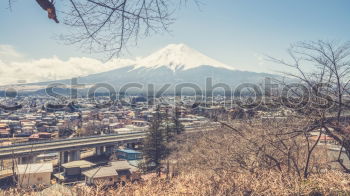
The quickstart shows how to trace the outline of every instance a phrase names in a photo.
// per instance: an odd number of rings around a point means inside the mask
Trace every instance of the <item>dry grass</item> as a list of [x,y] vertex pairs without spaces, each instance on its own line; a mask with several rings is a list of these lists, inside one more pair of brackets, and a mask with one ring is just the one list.
[[[269,127],[262,129],[252,127],[245,129],[245,138],[241,138],[230,131],[222,130],[205,134],[195,134],[179,139],[174,148],[173,154],[168,158],[171,174],[177,174],[169,179],[155,177],[138,184],[128,184],[119,188],[111,187],[106,189],[101,186],[94,187],[82,186],[77,186],[64,188],[57,186],[43,194],[30,190],[16,189],[0,192],[0,195],[10,196],[15,195],[73,195],[84,196],[93,195],[97,196],[122,195],[149,196],[172,195],[176,196],[193,195],[240,195],[244,196],[253,195],[310,195],[314,196],[325,195],[350,195],[350,175],[340,171],[328,170],[327,162],[323,157],[324,151],[316,150],[311,160],[309,176],[306,180],[300,173],[305,169],[305,146],[303,140],[296,137],[281,140],[280,133],[288,129],[284,128],[276,129]],[[276,163],[265,157],[274,156],[280,167],[276,167]],[[290,165],[290,161],[295,161],[296,166]]]
[[[214,174],[206,173],[202,171],[194,171],[187,174],[182,174],[170,180],[159,178],[155,178],[141,184],[131,184],[118,188],[102,189],[98,187],[69,187],[68,191],[59,187],[52,189],[48,195],[80,195],[84,196],[93,195],[99,196],[118,195],[152,196],[167,195],[181,196],[186,195],[276,195],[350,195],[350,176],[341,172],[333,171],[327,172],[321,175],[313,175],[309,178],[305,180],[300,180],[295,176],[288,175],[273,171],[263,171],[254,174],[244,173],[224,173],[220,176]],[[14,189],[13,190],[3,191],[0,195],[12,196],[13,195],[44,195],[38,192]]]

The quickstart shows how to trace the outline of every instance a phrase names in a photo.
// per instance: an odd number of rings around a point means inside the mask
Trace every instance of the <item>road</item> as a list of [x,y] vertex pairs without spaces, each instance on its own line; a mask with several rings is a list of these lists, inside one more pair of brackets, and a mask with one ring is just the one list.
[[0,147],[0,159],[4,159],[29,155],[34,154],[44,153],[55,152],[78,149],[87,148],[91,148],[99,146],[115,145],[116,143],[135,142],[141,140],[145,137],[146,133],[142,132],[134,132],[136,133],[106,135],[86,137],[80,137],[74,138],[53,140],[37,142],[30,142],[5,146]]

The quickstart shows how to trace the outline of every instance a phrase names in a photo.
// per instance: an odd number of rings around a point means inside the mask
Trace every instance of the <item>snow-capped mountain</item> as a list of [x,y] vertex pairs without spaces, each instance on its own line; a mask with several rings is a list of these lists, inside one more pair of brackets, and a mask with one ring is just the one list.
[[[91,86],[97,83],[106,83],[113,86],[117,89],[128,83],[137,83],[146,86],[149,84],[153,84],[156,88],[160,88],[165,84],[170,84],[174,88],[176,84],[186,83],[194,84],[203,89],[206,87],[206,83],[209,79],[213,82],[212,86],[218,83],[223,83],[231,87],[236,86],[241,83],[251,82],[252,83],[261,83],[264,78],[269,77],[278,77],[276,75],[243,71],[238,70],[231,66],[225,64],[206,56],[203,54],[183,44],[171,44],[146,57],[130,61],[130,65],[120,65],[116,64],[117,68],[113,70],[81,77],[78,78],[78,84],[86,84],[86,86]],[[56,83],[71,84],[71,79],[64,80],[52,81]],[[30,85],[37,86],[45,86],[53,82],[43,82],[32,84]]]
[[234,68],[226,65],[220,62],[208,57],[201,53],[191,48],[184,44],[170,44],[164,48],[159,50],[152,54],[144,58],[138,60],[135,64],[135,69],[141,68],[145,68],[156,69],[164,66],[175,72],[176,71],[182,71],[191,69],[199,67],[205,65],[209,65],[213,67],[229,69],[230,70],[234,70]]

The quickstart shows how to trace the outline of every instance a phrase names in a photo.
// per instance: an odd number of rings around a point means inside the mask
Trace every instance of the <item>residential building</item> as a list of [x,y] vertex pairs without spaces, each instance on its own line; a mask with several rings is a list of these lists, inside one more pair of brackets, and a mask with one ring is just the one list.
[[142,159],[142,153],[138,151],[130,149],[118,149],[117,151],[117,155],[118,159],[131,160],[137,160]]
[[29,187],[35,185],[50,185],[51,181],[51,175],[53,171],[53,167],[52,163],[38,163],[34,164],[26,164],[18,165],[17,171],[16,173],[18,177],[18,186],[23,187]]
[[107,186],[114,185],[128,181],[140,180],[140,176],[136,167],[132,166],[126,161],[113,161],[115,162],[110,162],[107,166],[103,166],[99,167],[83,172],[83,174],[85,177],[85,183],[88,185],[102,185]]
[[85,160],[77,160],[79,161],[74,161],[63,164],[62,165],[63,171],[64,172],[55,174],[55,176],[59,181],[64,182],[68,182],[83,179],[82,172],[83,172],[95,166],[95,164]]

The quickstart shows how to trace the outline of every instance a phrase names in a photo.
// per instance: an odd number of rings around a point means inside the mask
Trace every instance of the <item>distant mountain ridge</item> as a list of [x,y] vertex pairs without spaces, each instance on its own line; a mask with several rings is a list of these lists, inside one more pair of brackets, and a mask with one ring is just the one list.
[[[236,70],[238,69],[232,67],[206,56],[184,44],[171,44],[157,51],[149,56],[135,60],[129,65],[122,66],[110,71],[90,75],[78,78],[77,80],[79,84],[85,84],[89,86],[99,83],[103,83],[119,88],[125,84],[136,83],[143,85],[153,84],[157,87],[167,84],[174,85],[184,83],[190,83],[196,85],[201,88],[205,88],[206,82],[209,77],[213,81],[213,86],[217,83],[223,83],[229,86],[237,86],[238,84],[250,82],[251,83],[261,83],[263,79],[267,77],[271,78],[278,77],[277,75]],[[30,85],[38,87],[47,85],[53,83],[71,84],[71,80],[60,80],[56,81],[35,83]]]

